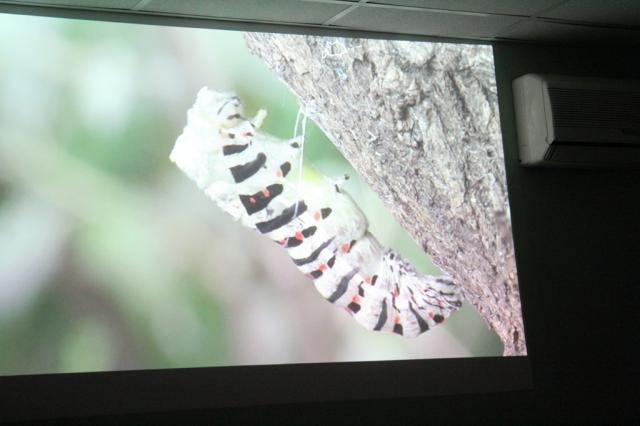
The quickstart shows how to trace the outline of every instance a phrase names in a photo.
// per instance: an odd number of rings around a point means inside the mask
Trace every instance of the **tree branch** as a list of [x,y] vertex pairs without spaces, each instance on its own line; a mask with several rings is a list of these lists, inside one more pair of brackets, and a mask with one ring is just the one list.
[[492,52],[490,46],[479,46],[253,33],[245,36],[249,48],[267,64],[294,92],[302,108],[317,124],[379,196],[401,224],[444,271],[451,275],[461,287],[467,300],[473,304],[504,343],[504,355],[521,355],[526,354],[508,205]]

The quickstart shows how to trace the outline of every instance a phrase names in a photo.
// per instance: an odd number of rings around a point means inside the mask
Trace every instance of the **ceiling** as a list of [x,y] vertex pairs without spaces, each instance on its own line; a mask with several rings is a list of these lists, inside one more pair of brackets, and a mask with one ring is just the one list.
[[[284,24],[298,28],[307,27],[381,33],[395,33],[414,36],[490,41],[518,41],[588,45],[613,44],[625,45],[640,44],[640,0],[380,0],[52,0],[0,1],[0,12],[39,14],[55,16],[79,16],[111,20],[120,17],[129,21],[143,20],[150,16],[174,19],[175,24],[218,27],[222,24],[240,21],[258,24]],[[78,15],[82,10],[91,12]]]

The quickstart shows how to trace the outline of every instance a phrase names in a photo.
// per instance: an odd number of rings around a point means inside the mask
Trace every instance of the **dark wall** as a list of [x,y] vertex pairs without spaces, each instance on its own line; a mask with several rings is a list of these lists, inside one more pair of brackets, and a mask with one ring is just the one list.
[[617,170],[582,170],[523,168],[519,166],[511,87],[514,78],[527,73],[544,73],[640,79],[640,68],[631,64],[635,49],[550,47],[512,44],[496,44],[494,51],[509,193],[527,339],[532,362],[536,401],[559,416],[613,418],[619,415],[637,415],[639,359],[637,350],[640,303],[640,207],[640,172]]

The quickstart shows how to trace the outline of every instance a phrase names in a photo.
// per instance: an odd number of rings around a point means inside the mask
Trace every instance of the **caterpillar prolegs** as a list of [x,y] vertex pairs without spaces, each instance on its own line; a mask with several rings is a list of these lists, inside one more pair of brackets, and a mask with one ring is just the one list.
[[327,179],[319,183],[294,182],[291,177],[301,154],[301,139],[282,141],[259,130],[267,112],[261,109],[254,119],[245,118],[241,100],[232,93],[217,92],[204,88],[198,94],[195,104],[188,112],[187,125],[177,140],[170,157],[218,206],[245,225],[264,235],[282,246],[302,273],[312,279],[319,293],[330,302],[345,309],[359,323],[371,330],[386,331],[409,337],[415,337],[441,322],[462,303],[456,286],[448,276],[435,277],[418,274],[412,266],[391,249],[384,248],[368,230],[368,223],[362,211],[341,187]]

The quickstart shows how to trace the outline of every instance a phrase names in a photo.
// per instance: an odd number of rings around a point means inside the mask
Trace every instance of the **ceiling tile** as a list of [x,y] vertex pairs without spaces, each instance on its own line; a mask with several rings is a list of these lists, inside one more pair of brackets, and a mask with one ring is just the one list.
[[542,15],[542,16],[552,18],[596,23],[626,25],[629,26],[640,26],[640,0],[571,0],[570,1],[557,7]]
[[571,43],[601,45],[623,42],[626,44],[640,44],[640,30],[617,29],[549,22],[537,20],[528,20],[510,28],[506,31],[499,33],[501,37],[524,40],[537,41],[556,43]]
[[97,8],[120,9],[130,9],[136,5],[141,0],[21,0],[21,3],[30,4],[35,4],[45,6],[51,5],[60,6],[66,6],[86,8]]
[[364,30],[447,37],[456,38],[481,38],[492,37],[502,29],[516,22],[521,18],[502,16],[478,16],[411,10],[407,10],[369,6],[361,6],[333,23],[336,25]]
[[409,6],[449,10],[488,13],[501,14],[524,15],[528,16],[548,8],[559,2],[559,0],[531,0],[527,1],[517,0],[370,0],[369,3],[376,3],[405,6]]
[[185,0],[181,1],[167,0],[153,0],[141,10],[146,11],[204,16],[209,17],[270,21],[278,21],[286,23],[299,23],[320,24],[347,8],[349,4],[302,2],[298,0],[272,0],[268,1],[260,0]]

